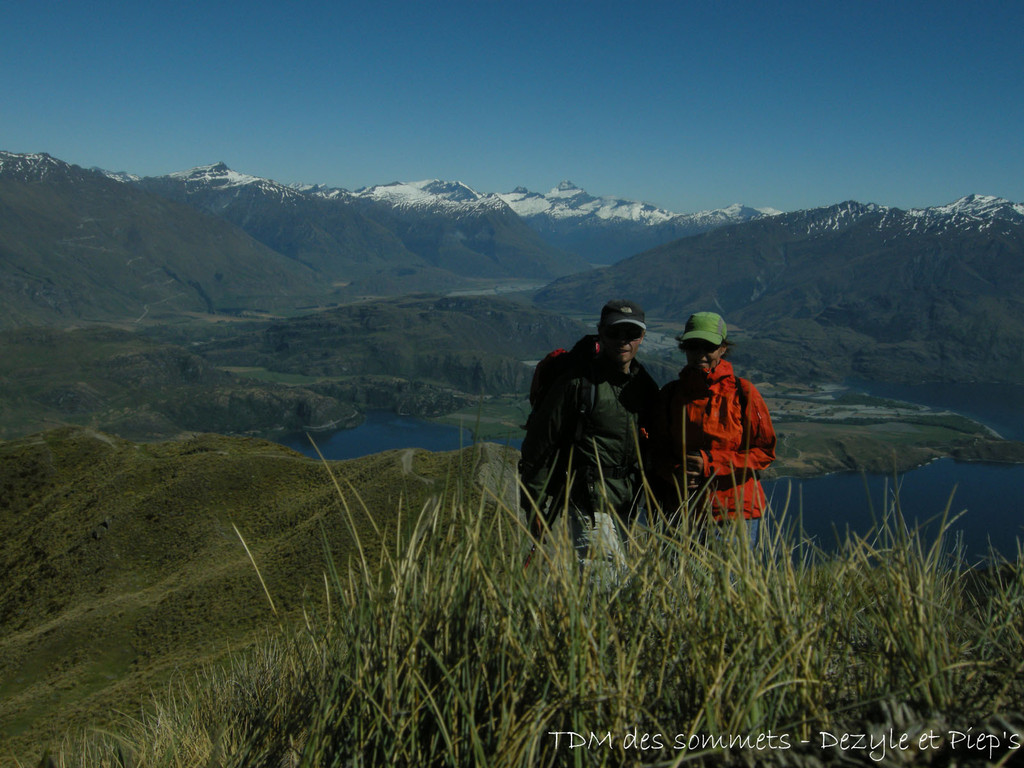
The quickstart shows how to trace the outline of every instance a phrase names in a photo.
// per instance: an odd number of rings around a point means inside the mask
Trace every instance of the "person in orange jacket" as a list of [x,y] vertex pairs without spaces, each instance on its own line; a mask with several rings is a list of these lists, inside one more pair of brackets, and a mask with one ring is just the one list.
[[666,512],[670,515],[686,510],[693,516],[692,522],[700,527],[741,517],[746,520],[751,546],[756,545],[761,520],[767,511],[767,500],[757,474],[775,460],[776,437],[764,399],[750,382],[735,375],[731,363],[723,358],[729,347],[726,324],[720,315],[710,312],[699,312],[690,316],[678,342],[688,361],[677,377],[660,390],[653,462],[653,468],[662,483]]

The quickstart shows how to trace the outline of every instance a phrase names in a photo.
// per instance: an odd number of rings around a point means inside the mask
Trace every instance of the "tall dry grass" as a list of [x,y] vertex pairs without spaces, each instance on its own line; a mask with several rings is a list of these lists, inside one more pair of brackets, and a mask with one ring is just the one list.
[[[494,495],[474,500],[460,488],[401,522],[395,544],[377,553],[358,546],[358,556],[341,564],[325,552],[324,592],[310,601],[299,630],[283,630],[231,664],[159,695],[148,715],[63,751],[60,766],[415,766],[768,765],[875,764],[980,765],[1012,760],[1024,746],[1024,572],[1021,559],[984,571],[968,569],[944,536],[931,541],[901,520],[898,498],[883,513],[879,531],[869,539],[851,536],[833,553],[820,552],[775,510],[775,523],[756,549],[749,546],[742,528],[700,544],[692,531],[645,530],[632,544],[626,566],[610,583],[582,571],[559,526],[546,534],[528,567],[523,562],[532,541],[517,512]],[[372,514],[339,488],[355,533]]]

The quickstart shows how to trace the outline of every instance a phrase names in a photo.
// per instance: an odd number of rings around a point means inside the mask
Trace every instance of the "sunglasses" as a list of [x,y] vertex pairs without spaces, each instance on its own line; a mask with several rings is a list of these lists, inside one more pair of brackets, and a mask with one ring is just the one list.
[[602,333],[611,340],[632,342],[640,339],[643,335],[643,330],[635,326],[629,327],[614,326],[602,329]]
[[691,340],[679,343],[679,349],[685,352],[690,351],[704,353],[711,353],[718,349],[721,345],[717,345],[703,340]]

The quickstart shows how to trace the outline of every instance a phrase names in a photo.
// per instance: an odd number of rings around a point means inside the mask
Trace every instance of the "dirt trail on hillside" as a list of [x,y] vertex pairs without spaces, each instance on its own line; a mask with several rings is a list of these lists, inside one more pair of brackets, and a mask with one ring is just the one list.
[[416,449],[407,449],[401,454],[400,461],[403,473],[406,475],[410,475],[424,483],[430,484],[430,480],[414,473],[412,464]]

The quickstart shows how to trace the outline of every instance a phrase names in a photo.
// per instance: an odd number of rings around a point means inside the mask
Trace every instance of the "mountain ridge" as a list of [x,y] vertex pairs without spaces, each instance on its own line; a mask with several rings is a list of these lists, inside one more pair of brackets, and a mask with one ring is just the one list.
[[[650,318],[679,326],[693,310],[715,310],[741,333],[740,357],[774,376],[840,379],[850,375],[879,380],[989,380],[1014,381],[1024,374],[1024,211],[1020,205],[996,198],[968,196],[938,210],[908,211],[850,202],[724,227],[657,247],[591,273],[570,276],[551,283],[535,296],[539,306],[581,311],[594,295],[628,295],[643,304]],[[985,349],[983,356],[958,354],[960,349]]]
[[[569,180],[563,180],[546,194],[534,192],[521,185],[506,193],[481,193],[460,181],[433,179],[418,181],[396,181],[359,188],[355,191],[318,183],[283,184],[266,178],[234,171],[221,161],[153,177],[144,177],[124,171],[112,171],[96,167],[87,169],[57,159],[47,153],[17,153],[0,150],[0,172],[6,167],[33,167],[40,162],[52,168],[65,165],[92,173],[99,173],[117,181],[126,182],[168,177],[194,180],[202,176],[198,172],[218,171],[227,174],[232,180],[231,186],[242,186],[249,183],[265,184],[328,198],[343,196],[379,198],[381,190],[407,188],[437,199],[450,199],[450,190],[457,189],[460,195],[470,200],[500,198],[516,210],[508,201],[525,198],[544,201],[545,210],[550,209],[555,201],[577,198],[587,203],[601,202],[604,209],[599,218],[614,219],[613,209],[641,211],[645,214],[633,218],[650,220],[658,224],[677,217],[701,218],[718,217],[734,221],[737,215],[744,217],[773,216],[794,212],[769,208],[753,208],[738,202],[720,209],[709,209],[693,212],[672,212],[648,203],[607,195],[595,197]],[[921,208],[903,208],[865,203],[883,210],[900,210],[925,215],[929,212],[950,213],[965,201],[974,202],[976,210],[1007,203],[1024,215],[1024,203],[1015,203],[1004,198],[980,193],[968,193],[951,203]],[[542,212],[526,204],[519,215],[529,216]],[[799,210],[818,210],[844,204],[836,202]],[[561,217],[569,216],[570,205],[559,211]],[[577,210],[585,206],[575,205]]]
[[[354,191],[318,184],[282,185],[263,178],[235,172],[221,162],[159,177],[194,180],[199,172],[218,169],[230,179],[217,185],[223,188],[251,185],[274,188],[283,196],[290,190],[326,200],[375,203],[389,207],[400,216],[412,212],[442,213],[458,217],[480,215],[484,212],[501,213],[504,205],[550,243],[562,250],[583,255],[593,264],[611,263],[662,244],[722,227],[786,214],[772,208],[754,208],[738,203],[723,208],[686,213],[672,212],[647,203],[610,196],[595,197],[570,181],[563,181],[543,195],[518,186],[511,193],[482,193],[460,181],[433,179],[417,181],[398,181],[366,187]],[[941,206],[907,209],[850,201],[805,210],[813,211],[848,206],[863,206],[875,212],[904,212],[915,217],[924,228],[948,224],[948,218],[989,219],[1006,218],[1007,209],[1024,216],[1024,205],[989,195],[973,193]]]
[[462,184],[437,181],[423,182],[421,186],[395,183],[355,192],[318,185],[287,185],[234,171],[221,162],[159,177],[147,177],[131,183],[228,220],[265,245],[307,265],[334,282],[349,296],[450,289],[468,280],[518,277],[546,280],[586,268],[585,262],[546,243],[494,196],[481,196]]
[[[546,194],[529,192],[525,187],[517,187],[512,193],[482,193],[462,182],[435,178],[417,181],[397,181],[350,190],[319,184],[294,184],[285,186],[269,180],[233,171],[221,162],[153,178],[171,178],[193,183],[198,179],[206,179],[222,189],[250,185],[278,187],[333,201],[382,203],[400,213],[427,212],[464,216],[480,215],[487,212],[503,213],[506,208],[560,248],[584,254],[605,251],[609,227],[627,227],[635,238],[637,231],[653,228],[657,243],[720,226],[780,213],[773,208],[755,209],[737,203],[722,209],[676,214],[647,203],[608,196],[594,197],[571,182],[563,181]],[[617,250],[618,258],[636,251],[625,244]],[[562,228],[569,226],[574,237],[562,238]],[[596,232],[580,240],[580,228]],[[229,178],[213,179],[218,174]]]
[[24,157],[0,151],[0,296],[4,297],[0,328],[37,323],[66,324],[85,321],[139,321],[145,318],[193,313],[277,310],[310,303],[312,297],[326,295],[311,269],[298,266],[223,220],[116,181],[99,172],[83,169],[43,154]]
[[[164,313],[225,314],[279,309],[306,312],[376,296],[475,289],[484,281],[525,279],[529,262],[542,272],[548,249],[527,250],[540,240],[498,196],[481,195],[462,183],[435,180],[370,188],[361,195],[324,187],[301,190],[233,171],[223,162],[156,179],[117,183],[110,175],[71,166],[46,155],[0,154],[0,288],[4,297],[3,327],[36,322],[68,324],[89,320],[135,322]],[[648,236],[636,222],[602,231],[605,244],[626,243],[631,255],[595,271],[580,263],[536,293],[537,305],[562,313],[591,313],[600,296],[631,295],[661,322],[678,325],[693,308],[716,309],[764,342],[742,353],[771,374],[797,375],[806,341],[814,353],[809,372],[821,377],[864,376],[970,380],[988,373],[950,353],[949,340],[966,345],[991,342],[996,374],[1002,380],[1024,370],[1020,350],[1023,284],[1019,266],[1024,257],[1024,205],[993,196],[973,193],[941,206],[907,210],[851,200],[813,209],[756,216],[635,252]],[[896,369],[879,364],[868,351],[879,343],[899,352]],[[340,252],[363,273],[329,271]],[[562,197],[583,200],[587,194],[567,181],[556,190]],[[139,186],[166,185],[163,197]],[[487,211],[470,213],[483,200]]]

